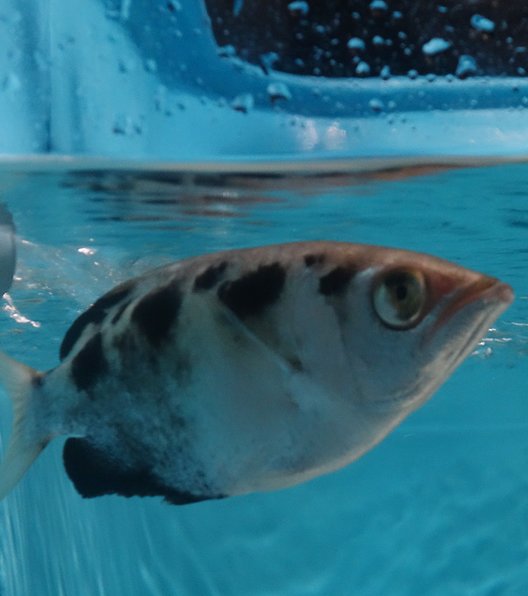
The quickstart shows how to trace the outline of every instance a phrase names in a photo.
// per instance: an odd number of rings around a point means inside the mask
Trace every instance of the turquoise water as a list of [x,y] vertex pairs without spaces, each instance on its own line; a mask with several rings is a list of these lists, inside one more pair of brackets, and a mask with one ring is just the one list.
[[[215,172],[128,172],[0,171],[0,188],[19,232],[17,277],[0,317],[0,348],[36,368],[47,369],[57,364],[60,339],[76,315],[113,285],[152,266],[189,255],[229,248],[296,240],[331,239],[396,246],[432,253],[501,278],[515,288],[517,299],[470,358],[421,411],[415,413],[374,450],[346,469],[285,491],[248,496],[178,508],[153,499],[104,498],[82,501],[63,471],[59,439],[46,450],[17,489],[0,506],[0,592],[1,596],[232,595],[326,595],[397,596],[522,595],[528,591],[528,418],[526,359],[528,352],[528,212],[526,208],[527,164],[454,170],[393,170],[376,174],[271,176],[269,168],[257,175]],[[9,403],[2,393],[0,426],[4,443],[9,432]]]

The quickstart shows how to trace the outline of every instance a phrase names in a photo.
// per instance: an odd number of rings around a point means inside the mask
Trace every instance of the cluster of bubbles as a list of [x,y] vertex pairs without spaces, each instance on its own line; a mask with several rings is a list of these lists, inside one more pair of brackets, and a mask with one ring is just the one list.
[[419,74],[452,75],[462,79],[477,75],[496,75],[525,76],[528,47],[528,5],[522,3],[501,4],[488,0],[479,3],[477,12],[473,3],[440,3],[428,1],[418,3],[411,0],[341,0],[332,4],[300,0],[284,3],[274,0],[259,5],[258,11],[250,0],[241,3],[235,15],[229,2],[206,0],[215,36],[220,46],[229,46],[240,59],[259,65],[271,54],[275,57],[273,66],[275,70],[296,74],[331,77],[374,77],[407,74],[414,71]]

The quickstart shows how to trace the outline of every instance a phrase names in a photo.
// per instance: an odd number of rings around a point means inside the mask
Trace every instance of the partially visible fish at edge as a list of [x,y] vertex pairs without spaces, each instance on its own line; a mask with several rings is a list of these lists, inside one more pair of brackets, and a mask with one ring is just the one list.
[[468,354],[514,298],[511,288],[499,281],[437,258],[402,250],[335,242],[304,242],[228,251],[196,257],[159,268],[119,285],[99,299],[70,326],[60,347],[61,364],[47,372],[38,372],[4,355],[0,355],[0,377],[13,401],[14,428],[0,471],[0,497],[6,496],[53,437],[67,436],[63,452],[66,471],[80,495],[162,496],[170,503],[178,504],[284,488],[337,469],[360,457],[431,396]]

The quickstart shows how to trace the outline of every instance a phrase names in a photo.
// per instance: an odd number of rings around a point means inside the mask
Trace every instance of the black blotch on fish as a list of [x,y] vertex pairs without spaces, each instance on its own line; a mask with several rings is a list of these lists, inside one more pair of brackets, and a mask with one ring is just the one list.
[[60,349],[60,359],[62,360],[67,357],[87,326],[90,324],[98,324],[102,322],[106,315],[108,309],[117,304],[128,296],[135,284],[130,282],[125,282],[104,295],[99,299],[86,311],[79,316],[70,327],[64,337]]
[[194,292],[205,291],[211,289],[219,283],[227,266],[227,262],[223,261],[217,265],[213,265],[207,268],[204,272],[197,276],[194,282],[193,289]]
[[266,308],[278,300],[284,286],[286,275],[284,268],[278,263],[263,265],[257,269],[235,280],[223,283],[218,290],[218,298],[240,318],[259,314]]
[[98,332],[90,339],[73,359],[71,363],[71,374],[74,382],[78,390],[89,390],[98,380],[98,378],[105,374],[108,370],[108,364],[103,351],[101,332]]
[[323,254],[308,254],[304,256],[304,260],[305,264],[307,267],[311,267],[315,265],[322,265],[325,259],[325,255]]
[[88,439],[70,438],[65,441],[63,452],[63,460],[66,471],[80,495],[85,498],[90,498],[104,495],[117,494],[125,497],[140,496],[160,496],[170,503],[177,505],[183,505],[205,500],[223,498],[219,495],[197,495],[184,491],[180,491],[168,486],[156,477],[147,465],[130,468],[120,464],[117,458],[110,456],[102,450],[96,447]]
[[319,280],[319,292],[326,296],[339,295],[343,293],[346,289],[355,272],[352,268],[340,266],[335,268]]
[[159,348],[170,336],[171,328],[177,319],[181,305],[182,299],[181,292],[176,284],[173,283],[160,289],[154,290],[149,293],[137,304],[132,313],[131,319],[154,347]]

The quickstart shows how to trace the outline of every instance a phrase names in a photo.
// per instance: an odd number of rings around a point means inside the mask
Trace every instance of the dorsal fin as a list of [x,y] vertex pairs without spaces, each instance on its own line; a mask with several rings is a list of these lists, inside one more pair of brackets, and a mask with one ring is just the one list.
[[119,463],[118,459],[114,458],[95,446],[88,439],[70,438],[65,441],[63,455],[65,468],[77,491],[85,498],[116,494],[127,497],[138,496],[162,496],[167,502],[178,505],[189,504],[204,500],[222,498],[218,495],[196,495],[167,486],[162,482],[146,467],[129,468]]

